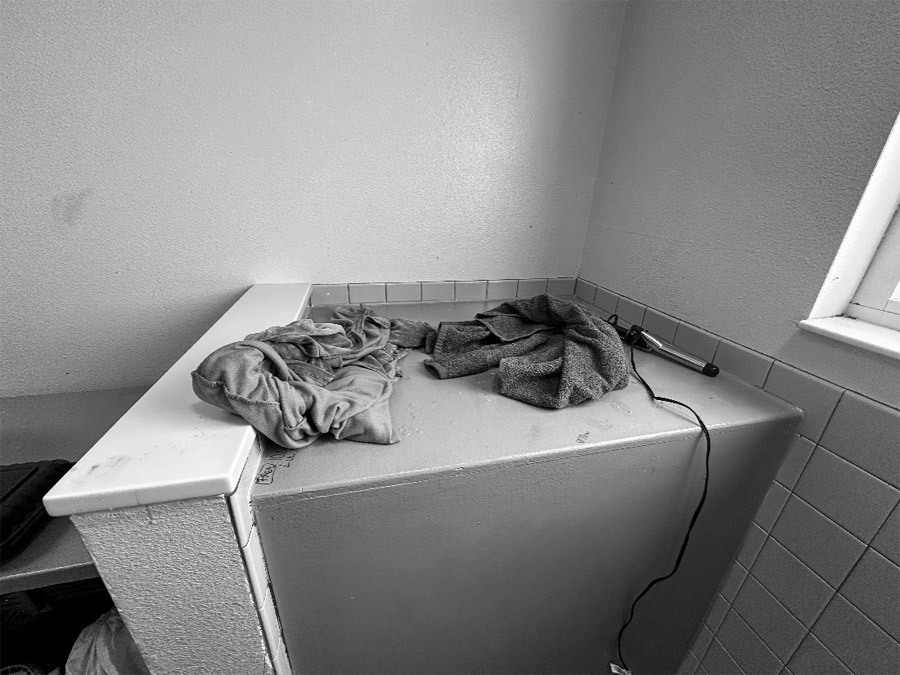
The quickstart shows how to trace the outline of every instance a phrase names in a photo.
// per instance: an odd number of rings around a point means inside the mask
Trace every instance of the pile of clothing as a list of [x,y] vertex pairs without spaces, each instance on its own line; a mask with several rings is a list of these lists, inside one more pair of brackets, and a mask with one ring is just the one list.
[[192,374],[193,390],[201,400],[239,415],[274,442],[288,448],[304,447],[326,432],[339,439],[388,444],[400,440],[391,420],[389,402],[400,360],[413,348],[422,348],[433,356],[424,363],[431,373],[442,379],[469,375],[499,366],[499,390],[506,396],[535,406],[557,409],[595,399],[628,383],[628,364],[616,329],[576,304],[547,295],[504,303],[465,322],[442,322],[437,331],[425,322],[376,316],[368,306],[338,305],[329,322],[319,323],[304,319],[247,336],[210,354]]

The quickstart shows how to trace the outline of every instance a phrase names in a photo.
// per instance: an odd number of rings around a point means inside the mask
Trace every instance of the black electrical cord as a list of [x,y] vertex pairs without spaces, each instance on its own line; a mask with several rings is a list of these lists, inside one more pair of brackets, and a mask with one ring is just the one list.
[[[640,600],[655,585],[673,576],[678,570],[684,556],[692,531],[707,497],[709,481],[709,464],[711,449],[711,441],[709,432],[705,424],[694,409],[682,402],[669,398],[656,396],[652,389],[638,372],[634,360],[634,348],[636,339],[632,339],[630,354],[632,370],[653,400],[662,402],[671,403],[688,409],[696,418],[706,440],[705,471],[702,495],[692,516],[673,569],[666,575],[652,580],[634,600],[631,606],[628,618],[620,630],[617,639],[618,658],[624,669],[628,670],[627,664],[622,654],[622,638],[624,633],[634,616],[635,607]],[[617,318],[614,314],[609,321],[616,325]],[[639,337],[639,327],[636,333]]]

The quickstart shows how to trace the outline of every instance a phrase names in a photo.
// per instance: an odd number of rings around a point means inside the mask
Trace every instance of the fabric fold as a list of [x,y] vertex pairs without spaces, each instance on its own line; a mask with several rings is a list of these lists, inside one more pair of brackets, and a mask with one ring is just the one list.
[[538,407],[557,409],[599,398],[610,391],[624,388],[628,381],[628,363],[619,337],[615,329],[605,321],[587,312],[575,303],[546,295],[504,303],[486,312],[477,314],[472,321],[440,323],[435,341],[433,358],[425,361],[425,366],[441,379],[473,374],[498,366],[501,394]]
[[192,389],[201,400],[240,416],[275,443],[290,448],[304,447],[326,432],[337,438],[384,444],[396,443],[399,439],[391,419],[389,403],[399,361],[411,348],[423,345],[434,330],[425,323],[377,316],[365,305],[336,307],[330,322],[318,323],[304,319],[249,335],[244,340],[224,346],[210,354],[192,374]]

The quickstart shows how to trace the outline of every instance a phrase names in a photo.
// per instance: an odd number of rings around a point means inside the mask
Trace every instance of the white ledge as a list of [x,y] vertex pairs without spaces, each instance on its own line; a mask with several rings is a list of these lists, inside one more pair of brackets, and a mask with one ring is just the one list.
[[807,319],[799,322],[799,326],[804,329],[825,336],[871,351],[891,357],[895,359],[900,359],[900,331],[893,330],[888,328],[843,316],[828,317]]
[[225,412],[199,400],[192,391],[190,374],[209,353],[222,346],[274,325],[283,325],[299,318],[309,301],[310,284],[261,285],[252,286],[84,456],[43,499],[49,515],[60,516],[231,493],[235,490],[255,436],[253,428],[237,416]]

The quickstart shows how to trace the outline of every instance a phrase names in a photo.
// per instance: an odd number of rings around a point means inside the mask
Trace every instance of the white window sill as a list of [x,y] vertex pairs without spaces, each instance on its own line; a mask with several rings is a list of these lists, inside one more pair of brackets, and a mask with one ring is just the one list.
[[874,352],[900,360],[900,331],[888,328],[843,316],[831,316],[833,317],[812,318],[798,322],[801,328],[822,335]]

